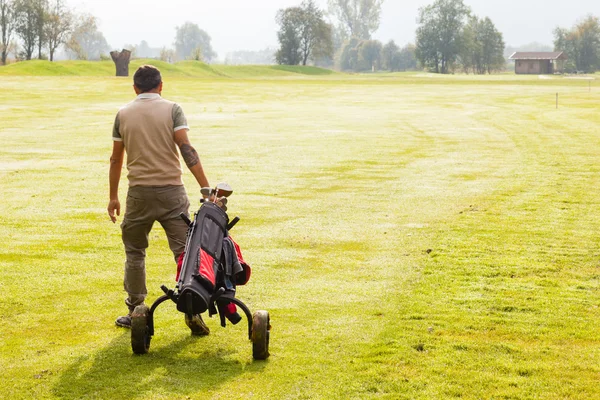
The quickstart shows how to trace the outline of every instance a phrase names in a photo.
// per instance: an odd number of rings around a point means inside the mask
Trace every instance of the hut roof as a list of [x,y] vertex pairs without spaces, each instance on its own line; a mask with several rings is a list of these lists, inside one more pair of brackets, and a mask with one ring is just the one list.
[[511,60],[566,60],[567,58],[564,52],[515,52],[508,58]]

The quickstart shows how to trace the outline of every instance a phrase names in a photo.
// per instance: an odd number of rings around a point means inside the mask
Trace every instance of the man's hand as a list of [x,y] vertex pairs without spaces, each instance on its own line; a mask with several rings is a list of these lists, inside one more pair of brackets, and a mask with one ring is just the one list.
[[[113,199],[115,200],[110,200],[110,201],[107,208],[108,214],[110,218],[113,223],[116,223],[117,219],[116,216],[121,216],[120,215],[120,207],[121,209],[120,203],[118,199]],[[116,211],[116,215],[115,214]]]

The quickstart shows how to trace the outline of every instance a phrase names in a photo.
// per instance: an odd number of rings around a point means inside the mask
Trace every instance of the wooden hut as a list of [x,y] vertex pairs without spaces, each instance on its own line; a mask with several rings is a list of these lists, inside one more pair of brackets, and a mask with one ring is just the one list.
[[564,52],[516,52],[508,58],[515,61],[515,74],[534,74],[538,75],[543,74],[551,74],[563,72],[564,67],[564,62],[567,58]]

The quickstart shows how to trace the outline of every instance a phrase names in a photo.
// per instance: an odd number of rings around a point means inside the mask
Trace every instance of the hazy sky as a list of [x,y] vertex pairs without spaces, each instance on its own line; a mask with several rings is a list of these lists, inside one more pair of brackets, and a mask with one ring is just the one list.
[[[137,44],[145,39],[151,47],[171,46],[174,40],[176,26],[188,21],[196,23],[212,37],[212,46],[221,59],[229,52],[237,50],[256,50],[277,46],[275,15],[278,9],[300,4],[301,0],[170,0],[157,1],[145,0],[68,0],[77,11],[92,13],[100,19],[100,28],[110,45],[118,49],[127,43]],[[465,0],[476,15],[490,17],[503,34],[507,45],[515,46],[537,41],[545,44],[552,45],[552,30],[557,26],[570,27],[580,18],[588,14],[600,15],[600,0]],[[414,41],[418,9],[434,0],[385,0],[380,29],[373,37],[384,42],[393,39],[401,45]],[[325,9],[328,0],[316,0]]]

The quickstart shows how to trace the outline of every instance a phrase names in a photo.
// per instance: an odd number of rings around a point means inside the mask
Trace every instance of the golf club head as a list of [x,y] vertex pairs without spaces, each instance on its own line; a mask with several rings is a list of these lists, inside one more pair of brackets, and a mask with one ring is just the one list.
[[228,211],[227,204],[228,201],[226,197],[221,197],[216,200],[217,207],[218,205],[224,211]]
[[229,197],[233,192],[233,190],[229,184],[222,182],[224,183],[220,183],[215,187],[214,192],[215,193],[217,197]]

